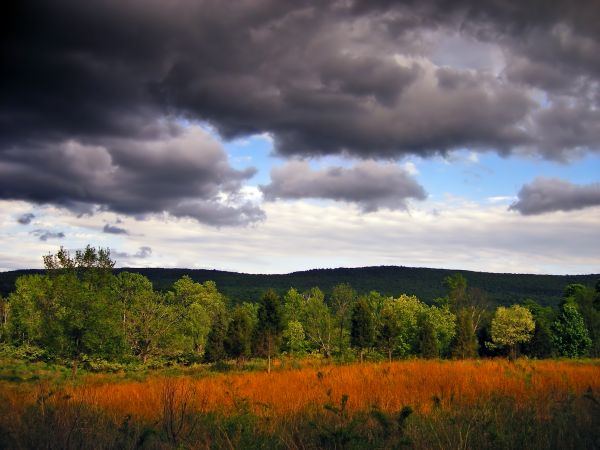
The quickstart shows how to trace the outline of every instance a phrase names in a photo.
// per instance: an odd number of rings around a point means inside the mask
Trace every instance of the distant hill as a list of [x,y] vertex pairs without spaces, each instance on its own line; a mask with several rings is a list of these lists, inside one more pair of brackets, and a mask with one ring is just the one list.
[[[212,270],[148,268],[119,268],[116,272],[127,271],[139,273],[149,278],[153,283],[156,290],[167,290],[180,277],[187,275],[196,281],[203,282],[209,280],[215,281],[220,291],[226,294],[233,303],[258,300],[263,291],[272,287],[282,294],[292,286],[301,291],[318,286],[328,295],[334,286],[340,283],[350,283],[360,294],[375,290],[385,295],[413,294],[428,303],[446,294],[446,290],[443,285],[444,278],[455,273],[463,274],[471,287],[476,287],[484,290],[495,304],[508,305],[530,298],[544,305],[556,305],[560,301],[565,285],[572,283],[579,283],[592,287],[600,278],[600,274],[559,276],[555,275],[506,274],[454,270],[401,267],[395,266],[380,266],[376,267],[320,269],[273,275],[249,274]],[[13,291],[16,278],[24,274],[43,273],[43,270],[20,270],[0,273],[0,293],[4,296]]]

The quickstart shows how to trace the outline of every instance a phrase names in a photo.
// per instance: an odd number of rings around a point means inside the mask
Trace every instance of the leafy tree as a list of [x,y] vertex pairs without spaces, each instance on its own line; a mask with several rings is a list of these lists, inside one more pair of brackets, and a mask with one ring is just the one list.
[[268,358],[268,373],[271,373],[271,361],[273,354],[277,353],[279,346],[279,342],[283,329],[282,315],[279,297],[275,291],[270,288],[261,298],[258,311],[258,321],[256,329],[256,339],[255,339],[257,351]]
[[340,354],[343,353],[346,347],[345,330],[350,317],[351,311],[356,298],[356,293],[348,283],[343,283],[335,286],[332,291],[331,302],[334,312],[338,322],[339,332],[338,341],[339,350]]
[[305,299],[303,295],[299,293],[296,289],[292,288],[285,294],[283,301],[284,304],[283,309],[283,320],[286,324],[292,321],[300,321],[301,317],[303,313],[305,303]]
[[131,309],[131,313],[127,315],[126,332],[127,340],[134,355],[138,357],[146,364],[148,357],[172,355],[182,348],[178,345],[183,337],[179,332],[179,325],[182,319],[181,312],[173,305],[168,302],[167,296],[153,291],[142,291],[136,297]]
[[360,353],[360,359],[362,364],[364,357],[364,351],[373,346],[375,337],[375,329],[372,311],[366,298],[362,297],[355,304],[352,310],[351,323],[351,342],[352,346],[359,349]]
[[0,342],[3,342],[7,340],[7,325],[9,313],[9,306],[8,299],[0,296]]
[[228,328],[227,318],[224,310],[218,314],[217,314],[212,324],[212,327],[208,335],[206,349],[204,356],[205,362],[219,362],[226,358],[225,344]]
[[559,355],[574,358],[585,356],[592,344],[589,334],[582,316],[579,312],[575,303],[571,301],[566,301],[561,307],[560,313],[552,326],[553,335],[551,340]]
[[227,335],[224,344],[227,355],[238,360],[249,357],[251,354],[252,343],[253,325],[254,319],[249,308],[240,305],[233,309],[230,322],[227,331]]
[[305,334],[306,339],[311,347],[321,352],[326,358],[330,357],[332,352],[335,328],[334,320],[328,307],[324,302],[324,295],[319,288],[313,288],[303,294],[306,299],[304,307],[304,312],[301,319]]
[[387,299],[383,309],[383,315],[385,316],[391,331],[394,335],[393,341],[394,343],[393,353],[401,357],[405,357],[418,352],[418,317],[427,310],[427,306],[415,296],[408,296],[403,294],[396,298]]
[[8,301],[11,307],[6,326],[8,338],[14,345],[36,345],[45,347],[49,349],[51,342],[55,340],[55,335],[61,331],[56,329],[56,323],[52,319],[56,314],[57,305],[52,304],[49,299],[51,281],[47,276],[37,275],[20,276],[16,281],[15,291],[10,294]]
[[589,334],[589,338],[591,339],[591,345],[589,351],[589,355],[592,357],[600,357],[600,310],[595,306],[596,292],[592,289],[579,285],[575,285],[581,287],[573,291],[569,299],[577,305],[577,308],[582,317]]
[[444,356],[448,355],[450,350],[450,345],[456,333],[456,316],[452,313],[448,307],[438,307],[434,305],[423,310],[422,314],[433,327],[434,336],[438,344],[438,353]]
[[283,336],[285,344],[285,348],[288,350],[289,354],[293,356],[304,353],[306,346],[305,332],[303,326],[301,322],[297,320],[293,320],[288,322],[287,326],[283,332]]
[[477,349],[478,345],[476,336],[473,332],[472,315],[465,309],[460,309],[457,315],[456,334],[452,344],[451,353],[452,357],[460,359],[473,358],[477,357]]
[[554,310],[550,307],[543,307],[531,299],[528,299],[523,302],[523,306],[530,310],[533,316],[535,323],[535,328],[533,336],[531,340],[523,345],[523,352],[529,356],[537,358],[545,358],[552,357],[555,353],[552,341],[551,325],[554,319]]
[[429,359],[439,357],[439,344],[433,323],[425,315],[421,315],[419,322],[419,339],[418,343],[420,355],[424,358]]
[[392,356],[397,346],[397,341],[401,333],[398,322],[395,317],[393,309],[389,307],[389,302],[384,307],[382,312],[380,329],[377,335],[377,343],[380,350],[388,355],[388,360],[392,362]]
[[517,355],[518,345],[527,342],[531,339],[535,327],[535,323],[531,312],[526,308],[519,305],[514,305],[509,308],[503,307],[498,307],[492,320],[491,327],[491,340],[490,347],[503,348],[509,348],[511,356],[515,359]]

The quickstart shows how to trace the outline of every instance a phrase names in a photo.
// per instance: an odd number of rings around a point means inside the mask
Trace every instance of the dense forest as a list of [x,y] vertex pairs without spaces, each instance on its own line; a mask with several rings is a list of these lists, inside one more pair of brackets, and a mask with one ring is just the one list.
[[580,284],[567,284],[558,307],[545,306],[525,297],[509,307],[493,305],[484,289],[469,286],[467,278],[458,272],[444,279],[445,293],[428,304],[416,296],[403,293],[392,296],[375,291],[362,295],[348,283],[339,283],[326,295],[317,285],[305,290],[290,288],[282,295],[272,289],[264,290],[258,302],[230,303],[214,281],[197,282],[185,274],[166,291],[156,290],[150,280],[142,274],[125,271],[114,272],[109,250],[88,247],[72,256],[62,248],[57,254],[44,256],[45,273],[24,275],[16,280],[15,290],[0,300],[0,339],[2,351],[33,360],[42,359],[73,363],[74,371],[80,363],[100,370],[115,364],[156,364],[239,361],[256,356],[269,360],[281,353],[293,357],[311,354],[342,360],[381,360],[417,356],[427,358],[469,358],[481,356],[507,355],[514,358],[521,354],[536,358],[600,356],[600,280],[593,288]]
[[[358,294],[367,294],[372,291],[377,291],[386,296],[393,296],[402,293],[416,296],[427,304],[432,304],[433,300],[446,295],[447,291],[444,280],[449,276],[459,273],[468,279],[470,287],[485,291],[491,304],[507,306],[519,302],[524,298],[531,299],[544,306],[558,306],[562,300],[564,287],[569,284],[580,284],[592,288],[599,278],[600,274],[578,275],[552,275],[508,274],[391,266],[356,268],[316,269],[285,274],[250,274],[213,270],[190,269],[140,268],[122,268],[114,269],[114,273],[128,272],[141,274],[151,281],[155,290],[165,292],[171,289],[176,281],[186,275],[198,283],[214,281],[231,303],[239,304],[245,301],[257,302],[266,289],[273,289],[281,296],[291,287],[304,291],[318,285],[328,298],[336,285],[347,283],[351,284]],[[19,270],[0,273],[0,295],[5,296],[14,291],[16,279],[23,275],[44,274],[45,270]]]

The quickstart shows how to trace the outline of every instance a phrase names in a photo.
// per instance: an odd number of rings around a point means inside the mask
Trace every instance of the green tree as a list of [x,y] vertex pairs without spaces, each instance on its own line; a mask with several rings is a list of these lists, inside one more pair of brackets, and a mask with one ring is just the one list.
[[289,321],[286,327],[283,332],[283,336],[285,345],[285,349],[288,351],[291,356],[296,356],[304,353],[306,348],[306,344],[305,333],[304,328],[301,322],[297,320]]
[[204,354],[204,358],[206,362],[219,362],[225,359],[226,355],[225,346],[225,342],[227,337],[228,325],[228,321],[224,310],[216,315],[213,321],[212,326],[207,338],[206,350]]
[[375,337],[375,328],[372,311],[366,298],[362,297],[355,304],[352,310],[351,321],[351,345],[359,350],[361,363],[363,362],[365,350],[373,346]]
[[256,347],[259,354],[267,357],[268,361],[268,373],[271,373],[271,357],[279,351],[279,342],[283,329],[283,320],[279,297],[274,290],[270,289],[261,297],[258,312],[258,321],[256,329]]
[[553,335],[551,340],[559,355],[574,358],[585,356],[592,344],[589,334],[582,316],[579,312],[575,303],[571,301],[566,301],[561,307],[561,311],[552,326]]
[[491,340],[490,347],[503,348],[509,348],[511,357],[516,359],[519,344],[527,342],[531,339],[535,328],[535,323],[531,312],[526,308],[519,305],[514,305],[509,308],[503,307],[498,307],[492,320],[491,327]]
[[597,295],[594,289],[582,287],[581,288],[574,290],[570,298],[577,306],[577,308],[582,317],[589,334],[591,345],[589,349],[589,356],[594,357],[600,357],[600,312],[595,303],[596,297]]
[[330,357],[333,349],[333,345],[335,329],[335,323],[330,311],[324,301],[324,295],[319,288],[313,288],[303,294],[306,299],[301,320],[304,330],[306,339],[310,347],[321,352],[326,358]]
[[452,357],[460,359],[474,358],[477,357],[477,349],[478,345],[477,338],[473,331],[472,317],[466,309],[460,309],[457,315],[456,334],[452,344],[451,353]]
[[[390,331],[393,335],[393,340],[388,343],[393,345],[392,353],[402,357],[413,355],[418,353],[418,317],[427,310],[427,306],[415,296],[410,296],[403,294],[396,298],[386,299],[382,315],[384,316]],[[388,357],[390,350],[388,349]]]
[[438,307],[434,305],[424,309],[425,310],[421,313],[432,326],[435,337],[438,344],[438,355],[447,356],[450,351],[450,346],[456,333],[456,317],[447,306],[443,307]]
[[400,329],[392,308],[390,308],[389,303],[383,306],[381,320],[381,324],[377,338],[377,343],[380,350],[388,355],[388,359],[391,363],[393,354],[397,346],[397,341],[400,335],[401,331]]
[[528,299],[523,302],[523,306],[530,310],[533,316],[535,323],[535,328],[533,336],[531,340],[523,345],[523,352],[530,357],[539,358],[548,358],[553,356],[555,352],[552,341],[551,325],[554,320],[554,310],[550,307],[543,307],[533,300]]
[[352,307],[356,298],[356,293],[348,283],[343,283],[335,286],[332,291],[331,300],[331,304],[338,323],[339,332],[338,339],[338,345],[340,354],[343,354],[347,346],[345,331],[351,315]]
[[433,323],[425,315],[421,315],[419,322],[419,341],[418,339],[419,352],[422,357],[427,359],[438,358],[440,353],[439,350],[439,341],[438,341]]
[[8,325],[7,327],[9,312],[9,306],[8,299],[3,297],[0,294],[0,342],[5,342],[8,337],[7,329],[8,331]]
[[251,355],[253,326],[254,318],[250,309],[241,305],[234,308],[231,314],[231,320],[229,324],[225,341],[225,348],[227,355],[238,360],[238,362],[242,359],[247,358]]

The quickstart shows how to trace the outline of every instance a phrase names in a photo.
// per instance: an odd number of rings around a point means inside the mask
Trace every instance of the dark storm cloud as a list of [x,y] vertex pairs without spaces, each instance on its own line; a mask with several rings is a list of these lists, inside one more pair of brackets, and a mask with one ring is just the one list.
[[577,185],[560,179],[552,178],[536,178],[531,184],[527,184],[522,187],[518,194],[518,201],[512,204],[509,209],[516,211],[524,215],[532,215],[558,211],[566,211],[577,210],[589,207],[600,206],[600,183],[596,183],[587,185]]
[[271,184],[259,187],[267,200],[309,198],[326,199],[349,202],[357,204],[363,212],[373,212],[381,208],[396,209],[407,209],[406,201],[410,198],[420,200],[426,199],[426,194],[422,186],[401,167],[388,164],[384,165],[371,161],[364,161],[350,168],[335,167],[316,171],[312,170],[307,162],[296,161],[275,169],[271,173]]
[[24,214],[23,214],[17,218],[18,223],[23,224],[21,225],[26,225],[30,224],[35,217],[36,216],[32,213],[26,213]]
[[40,241],[46,241],[49,239],[61,239],[65,238],[65,236],[64,232],[54,232],[49,230],[43,229],[37,229],[33,231],[32,230],[31,234],[38,237]]
[[[216,226],[239,225],[263,219],[264,213],[258,207],[243,201],[238,192],[243,181],[254,175],[255,169],[235,170],[229,165],[226,154],[216,141],[198,128],[182,130],[178,136],[160,140],[144,141],[124,139],[112,139],[104,145],[85,144],[69,141],[36,147],[14,148],[4,152],[4,160],[0,162],[0,190],[5,198],[14,198],[39,203],[54,203],[81,213],[91,212],[90,205],[98,205],[101,209],[137,216],[165,212],[177,217],[191,216],[201,222]],[[223,193],[231,197],[229,203],[219,199]]]
[[[600,61],[600,8],[597,2],[527,2],[512,0],[489,2],[441,0],[328,2],[260,0],[246,2],[131,0],[7,2],[0,26],[0,54],[4,63],[0,78],[0,197],[63,205],[83,213],[99,207],[132,215],[160,212],[192,217],[212,225],[242,224],[263,219],[263,212],[240,198],[239,189],[253,172],[231,169],[222,151],[207,150],[205,139],[195,145],[177,119],[184,118],[211,124],[225,139],[266,131],[273,136],[277,153],[284,155],[352,154],[361,158],[398,158],[411,153],[425,156],[464,147],[508,153],[523,149],[550,159],[566,160],[585,151],[597,151]],[[508,65],[502,73],[432,64],[432,36],[443,41],[448,32],[500,47]],[[542,108],[532,95],[531,87],[542,89],[548,102]],[[219,196],[224,192],[234,200],[225,204]]]
[[126,229],[116,226],[108,224],[105,224],[103,228],[103,232],[105,233],[112,234],[129,234],[129,233]]

